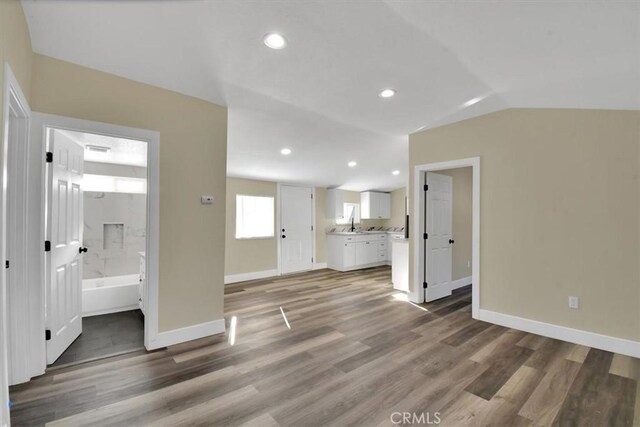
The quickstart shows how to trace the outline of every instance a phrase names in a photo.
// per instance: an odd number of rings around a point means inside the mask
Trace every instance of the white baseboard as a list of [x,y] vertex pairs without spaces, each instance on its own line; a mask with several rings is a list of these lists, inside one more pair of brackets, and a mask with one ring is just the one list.
[[158,333],[157,338],[153,343],[153,349],[161,348],[213,335],[225,332],[225,319],[219,319],[178,329]]
[[472,282],[472,276],[468,276],[463,278],[452,281],[452,290],[454,290],[471,284]]
[[135,310],[140,308],[138,303],[133,305],[128,306],[106,309],[87,312],[83,312],[82,316],[83,318],[95,316],[100,315],[110,314],[127,311]]
[[325,269],[327,268],[327,264],[326,262],[324,263],[314,263],[312,270],[316,270]]
[[478,319],[484,321],[519,330],[590,347],[613,352],[633,357],[640,358],[640,342],[608,336],[600,334],[542,322],[486,310],[480,309]]
[[272,270],[268,270],[255,272],[245,273],[230,275],[225,276],[224,281],[225,284],[229,284],[241,282],[266,278],[278,276],[279,274],[277,269]]

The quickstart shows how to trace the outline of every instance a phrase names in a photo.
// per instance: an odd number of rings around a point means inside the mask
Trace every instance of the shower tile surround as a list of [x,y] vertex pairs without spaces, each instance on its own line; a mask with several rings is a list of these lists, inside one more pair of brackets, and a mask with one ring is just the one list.
[[[139,273],[139,252],[145,251],[146,235],[146,194],[140,194],[96,192],[84,191],[84,246],[88,248],[88,252],[83,255],[83,279],[89,279],[134,274]],[[121,176],[141,178],[146,178],[146,168],[132,166],[116,165],[101,163],[85,162],[85,173],[100,175]]]

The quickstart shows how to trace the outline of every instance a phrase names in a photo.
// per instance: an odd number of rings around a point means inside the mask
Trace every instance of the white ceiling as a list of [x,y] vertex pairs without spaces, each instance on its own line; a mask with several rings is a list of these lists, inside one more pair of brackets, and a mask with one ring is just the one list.
[[[67,130],[56,129],[55,131],[65,135],[85,148],[84,157],[85,161],[142,167],[147,167],[147,144],[146,142],[110,136]],[[107,147],[109,150],[105,152],[94,151],[86,149],[88,144],[90,146]]]
[[[424,126],[432,127],[510,107],[640,109],[640,2],[636,1],[299,1],[222,1],[58,1],[24,0],[34,51],[229,106],[228,175],[329,186],[338,185],[350,190],[393,189],[406,184],[408,164],[407,135]],[[272,30],[286,35],[288,48],[277,51],[264,47],[261,37]],[[398,90],[393,99],[378,99],[377,93],[388,86]],[[293,154],[284,158],[278,151],[283,147],[292,148]],[[465,101],[482,96],[482,101],[464,108]],[[354,159],[359,165],[351,170],[345,164]],[[399,176],[390,175],[393,169],[402,170]]]

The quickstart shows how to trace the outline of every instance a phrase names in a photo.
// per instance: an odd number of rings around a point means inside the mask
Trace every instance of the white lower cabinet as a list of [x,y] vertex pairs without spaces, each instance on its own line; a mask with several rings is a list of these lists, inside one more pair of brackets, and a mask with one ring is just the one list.
[[343,263],[344,268],[353,268],[356,264],[356,242],[348,242],[344,243],[343,256],[342,255]]
[[375,266],[388,264],[389,252],[387,245],[387,233],[350,235],[328,235],[328,268],[340,271],[346,271]]

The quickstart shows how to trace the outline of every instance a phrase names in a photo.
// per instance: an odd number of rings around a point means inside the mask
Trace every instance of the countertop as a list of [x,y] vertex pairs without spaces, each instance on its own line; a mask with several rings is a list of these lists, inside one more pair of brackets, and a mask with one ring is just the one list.
[[350,235],[348,236],[354,235],[358,235],[381,234],[394,234],[399,235],[397,234],[403,235],[405,231],[391,231],[377,230],[373,230],[373,231],[351,232],[338,231],[332,232],[328,232],[325,234],[330,235]]

